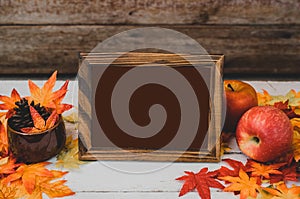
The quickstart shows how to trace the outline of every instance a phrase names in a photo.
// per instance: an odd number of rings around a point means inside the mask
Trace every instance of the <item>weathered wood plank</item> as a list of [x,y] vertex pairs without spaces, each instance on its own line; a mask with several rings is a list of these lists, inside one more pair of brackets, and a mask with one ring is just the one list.
[[77,1],[73,0],[30,0],[26,1],[18,0],[0,0],[0,24],[283,24],[300,24],[300,0],[248,0],[244,1],[236,0],[220,0],[216,1],[208,0],[137,0],[93,0],[89,1],[81,0]]
[[[278,74],[283,75],[300,74],[300,69],[299,65],[300,61],[300,25],[243,26],[239,25],[235,26],[221,26],[199,25],[197,26],[163,26],[167,28],[171,28],[186,34],[198,41],[209,53],[216,54],[225,54],[225,66],[224,71],[225,75],[232,74]],[[2,75],[15,73],[22,74],[48,74],[56,68],[63,74],[76,74],[78,65],[78,52],[88,52],[94,48],[98,43],[117,33],[140,26],[116,26],[86,25],[75,26],[72,25],[68,26],[0,26],[0,72]]]

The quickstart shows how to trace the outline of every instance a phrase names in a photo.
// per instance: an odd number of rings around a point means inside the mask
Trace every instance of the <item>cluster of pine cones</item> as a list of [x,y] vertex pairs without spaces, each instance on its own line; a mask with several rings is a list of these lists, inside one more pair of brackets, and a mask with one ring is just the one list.
[[[8,119],[8,125],[13,129],[20,132],[22,128],[30,127],[34,127],[33,121],[31,116],[28,101],[28,100],[24,98],[14,104],[18,107],[14,108],[15,113]],[[30,106],[34,107],[43,118],[46,121],[50,115],[50,113],[42,106],[39,105],[41,104],[34,104],[34,101],[32,101],[30,105]]]

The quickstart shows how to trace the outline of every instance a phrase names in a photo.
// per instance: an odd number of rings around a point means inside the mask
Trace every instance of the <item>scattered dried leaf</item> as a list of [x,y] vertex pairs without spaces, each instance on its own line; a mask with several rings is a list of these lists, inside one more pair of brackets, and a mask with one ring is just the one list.
[[62,114],[63,112],[72,108],[72,105],[66,104],[61,104],[62,101],[66,94],[69,81],[67,80],[60,89],[54,92],[52,91],[55,85],[56,81],[57,71],[55,71],[42,87],[43,88],[40,88],[34,83],[30,80],[28,82],[31,95],[32,96],[28,97],[29,105],[33,100],[36,104],[40,103],[40,105],[49,108],[56,110],[57,114]]
[[7,132],[6,125],[7,127],[7,120],[5,120],[3,124],[1,120],[0,123],[0,156],[7,156],[9,152],[9,146]]
[[22,164],[16,164],[16,159],[12,158],[14,157],[8,156],[7,157],[0,159],[0,176],[6,175],[14,173],[16,168],[20,166]]
[[69,172],[65,172],[52,170],[51,173],[52,173],[52,177],[45,177],[37,176],[36,181],[36,185],[34,190],[32,194],[30,194],[29,198],[36,199],[43,199],[42,194],[44,193],[50,197],[51,198],[59,197],[63,197],[73,195],[75,194],[70,188],[65,185],[66,180],[58,180],[54,182],[50,182],[52,181],[62,177]]
[[217,171],[212,172],[208,172],[208,168],[203,168],[197,173],[196,174],[192,172],[185,171],[186,175],[183,176],[176,179],[176,180],[185,181],[183,185],[179,194],[179,196],[182,196],[191,191],[195,189],[198,191],[199,196],[203,199],[209,199],[211,198],[210,193],[210,187],[222,189],[225,187],[219,182],[215,179],[218,173]]
[[21,180],[26,190],[29,194],[32,194],[35,188],[36,184],[37,177],[53,177],[53,176],[52,172],[48,170],[45,166],[51,164],[48,162],[44,162],[35,164],[27,165],[22,165],[17,169],[15,173],[11,174],[7,177],[5,178],[4,182],[7,184],[14,181]]
[[78,123],[78,113],[76,112],[74,112],[68,115],[63,117],[64,120],[70,123]]
[[70,135],[67,139],[65,147],[59,154],[57,157],[56,167],[60,168],[75,169],[80,168],[78,167],[86,162],[84,162],[79,160],[78,157],[79,150],[78,147],[78,139],[73,139],[72,135],[71,137]]
[[263,188],[263,190],[267,191],[269,193],[274,196],[270,199],[295,199],[300,198],[299,196],[300,194],[300,187],[298,186],[294,186],[294,185],[290,188],[287,187],[286,184],[282,183],[278,185],[277,184],[276,189],[272,188]]
[[296,169],[296,165],[292,165],[292,166],[287,167],[283,169],[282,168],[281,174],[270,175],[270,183],[273,184],[277,183],[283,181],[281,182],[293,181],[297,182],[299,180],[297,179],[298,175]]
[[239,176],[240,169],[241,170],[246,171],[247,169],[246,167],[242,162],[230,159],[225,159],[221,160],[223,161],[230,165],[233,169],[234,170],[231,170],[226,167],[222,166],[218,171],[219,172],[218,176],[221,177],[230,176],[235,177]]
[[247,165],[249,165],[249,169],[247,169],[247,172],[251,172],[251,176],[254,177],[258,177],[266,179],[270,179],[270,174],[276,174],[280,175],[283,173],[278,169],[285,165],[287,164],[285,163],[280,163],[268,165],[263,164],[250,160],[248,160]]
[[15,101],[16,102],[21,100],[21,98],[19,94],[16,90],[17,89],[13,89],[11,93],[11,97],[5,96],[0,95],[0,101],[5,102],[2,104],[0,104],[0,110],[7,110],[8,112],[6,113],[6,117],[9,118],[12,114],[14,112],[14,108],[16,107]]
[[12,185],[8,186],[2,182],[4,181],[2,179],[0,182],[0,198],[3,199],[15,199],[20,197],[17,197],[17,193],[18,191],[17,187]]
[[247,196],[255,197],[257,196],[257,192],[260,188],[259,184],[258,186],[257,183],[257,179],[254,177],[249,177],[246,172],[241,169],[239,172],[239,176],[237,177],[228,176],[224,177],[220,177],[218,178],[224,181],[232,183],[227,187],[222,190],[226,192],[240,192],[240,199],[246,199],[249,197]]

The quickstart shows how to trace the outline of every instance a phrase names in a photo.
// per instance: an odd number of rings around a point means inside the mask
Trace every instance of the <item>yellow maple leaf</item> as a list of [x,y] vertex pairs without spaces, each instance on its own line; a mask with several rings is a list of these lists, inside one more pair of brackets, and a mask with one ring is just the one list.
[[258,105],[262,106],[265,105],[273,105],[278,102],[283,102],[288,101],[289,103],[288,105],[294,108],[300,108],[300,92],[297,93],[296,91],[292,89],[285,95],[271,95],[265,90],[264,89],[262,93],[257,93],[258,99]]
[[57,157],[56,167],[62,168],[66,168],[70,169],[79,168],[79,166],[85,163],[85,162],[79,160],[78,157],[79,152],[78,145],[78,139],[73,139],[70,135],[67,139],[65,147],[60,153]]
[[256,198],[257,194],[257,192],[260,188],[259,184],[258,186],[257,183],[257,179],[254,177],[249,177],[246,172],[241,169],[239,172],[239,177],[234,177],[230,176],[222,177],[218,178],[224,181],[232,183],[227,187],[222,190],[226,192],[240,192],[240,199],[247,199],[249,196],[252,197]]
[[74,112],[68,115],[63,117],[64,120],[71,123],[78,123],[78,112]]
[[295,199],[300,198],[300,187],[298,186],[293,185],[291,188],[288,188],[285,183],[282,183],[278,185],[277,184],[276,189],[270,188],[262,188],[266,191],[270,193],[270,194],[274,196],[270,198],[272,199]]
[[222,156],[226,153],[230,152],[231,150],[231,146],[230,148],[228,143],[222,143],[221,146],[221,156]]

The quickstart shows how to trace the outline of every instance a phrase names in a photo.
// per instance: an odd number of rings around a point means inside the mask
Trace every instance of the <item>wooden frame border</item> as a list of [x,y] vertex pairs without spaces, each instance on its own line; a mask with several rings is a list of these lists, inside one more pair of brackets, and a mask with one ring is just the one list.
[[[150,161],[173,161],[175,157],[181,156],[175,161],[182,162],[216,162],[220,161],[221,140],[220,137],[222,128],[222,124],[224,112],[223,107],[224,104],[223,99],[223,87],[222,76],[224,59],[224,55],[208,55],[212,58],[211,62],[213,62],[215,67],[215,72],[211,75],[210,80],[212,84],[214,92],[212,93],[214,101],[211,101],[211,107],[214,107],[211,114],[214,116],[214,125],[210,125],[208,143],[208,148],[198,152],[196,151],[182,151],[178,150],[166,151],[160,151],[153,153],[147,153],[150,151],[143,149],[132,149],[124,150],[117,148],[110,148],[100,149],[92,146],[91,137],[92,134],[91,129],[91,124],[93,107],[92,107],[88,100],[93,98],[89,95],[91,90],[91,72],[88,65],[96,61],[101,61],[101,59],[97,59],[100,53],[85,54],[87,53],[81,53],[80,65],[87,64],[87,67],[83,68],[79,73],[78,79],[79,83],[79,94],[78,92],[79,100],[79,160],[127,160]],[[84,64],[83,60],[87,61]]]

